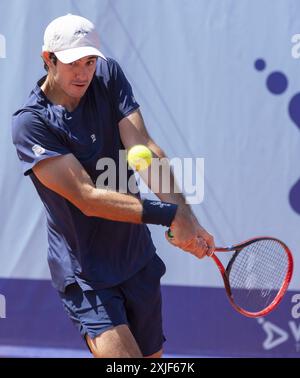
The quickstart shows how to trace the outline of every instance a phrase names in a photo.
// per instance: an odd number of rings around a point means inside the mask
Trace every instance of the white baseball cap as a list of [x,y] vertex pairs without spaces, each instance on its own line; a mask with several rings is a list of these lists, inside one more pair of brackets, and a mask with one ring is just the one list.
[[44,44],[42,48],[43,51],[53,52],[62,63],[67,64],[86,56],[93,55],[98,56],[106,60],[105,56],[100,51],[100,39],[93,23],[87,19],[77,15],[67,14],[67,15],[59,17],[53,20],[47,27],[44,34]]

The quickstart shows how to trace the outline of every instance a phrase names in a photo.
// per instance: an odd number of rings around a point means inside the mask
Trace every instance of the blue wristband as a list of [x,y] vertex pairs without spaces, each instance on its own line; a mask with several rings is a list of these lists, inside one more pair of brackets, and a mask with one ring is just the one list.
[[170,227],[171,224],[176,214],[177,208],[178,206],[175,204],[157,201],[147,200],[143,200],[143,207],[142,222],[149,224],[155,224]]

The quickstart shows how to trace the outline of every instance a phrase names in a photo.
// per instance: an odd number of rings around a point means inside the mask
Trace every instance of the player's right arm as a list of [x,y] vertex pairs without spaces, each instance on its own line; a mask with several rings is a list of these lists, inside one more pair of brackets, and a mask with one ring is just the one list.
[[[121,221],[133,223],[142,223],[143,206],[140,200],[134,196],[100,188],[96,188],[87,172],[72,153],[45,159],[38,162],[32,169],[35,175],[44,186],[60,195],[66,199],[79,209],[87,216],[99,217],[116,221]],[[206,249],[205,246],[201,246],[200,241],[195,239],[188,238],[182,241],[174,240],[173,244],[200,257],[204,257]],[[193,236],[194,228],[194,224],[190,218],[190,214],[184,211],[184,208],[179,207],[174,220],[175,228],[188,225],[187,228]]]
[[43,185],[65,198],[84,213],[85,215],[104,218],[117,221],[122,221],[134,223],[141,223],[143,207],[141,201],[134,196],[100,188],[96,188],[87,172],[72,153],[42,160],[35,165],[32,169],[35,175]]

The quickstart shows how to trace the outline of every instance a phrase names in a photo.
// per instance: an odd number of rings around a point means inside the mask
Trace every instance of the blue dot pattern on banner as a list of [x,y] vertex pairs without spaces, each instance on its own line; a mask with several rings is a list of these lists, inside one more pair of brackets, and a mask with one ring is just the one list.
[[[288,86],[288,78],[284,73],[277,71],[270,73],[267,78],[266,83],[267,89],[273,94],[279,95],[285,92]],[[291,98],[288,105],[288,113],[291,119],[300,130],[300,92],[296,92]],[[300,179],[298,179],[296,183],[291,187],[289,194],[289,201],[290,205],[295,212],[300,215]],[[259,58],[254,61],[254,66],[257,71],[262,71],[266,68],[266,63],[263,58]]]

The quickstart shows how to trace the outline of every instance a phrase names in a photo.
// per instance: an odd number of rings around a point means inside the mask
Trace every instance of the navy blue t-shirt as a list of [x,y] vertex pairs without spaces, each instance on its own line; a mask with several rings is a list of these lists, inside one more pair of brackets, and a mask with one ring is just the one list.
[[[115,60],[108,57],[107,61],[98,58],[96,71],[91,84],[74,112],[69,112],[63,107],[50,102],[40,88],[46,77],[41,79],[31,93],[25,105],[13,114],[12,133],[18,156],[22,163],[24,175],[29,175],[46,209],[48,236],[48,261],[54,287],[63,292],[68,284],[77,281],[83,290],[113,286],[127,279],[143,267],[153,257],[155,250],[147,225],[113,221],[97,217],[88,217],[66,199],[43,185],[33,173],[32,168],[43,159],[72,153],[80,162],[95,184],[100,172],[96,168],[98,159],[106,157],[115,160],[118,174],[119,158],[119,151],[124,149],[119,133],[118,122],[139,107],[133,95],[132,89],[119,65]],[[128,179],[134,173],[129,169]]]

